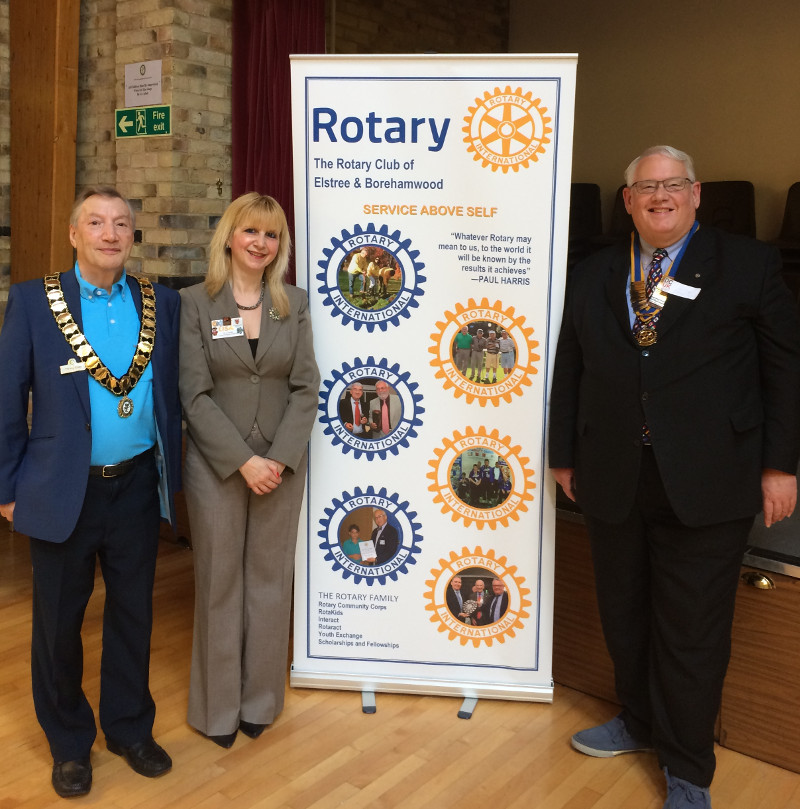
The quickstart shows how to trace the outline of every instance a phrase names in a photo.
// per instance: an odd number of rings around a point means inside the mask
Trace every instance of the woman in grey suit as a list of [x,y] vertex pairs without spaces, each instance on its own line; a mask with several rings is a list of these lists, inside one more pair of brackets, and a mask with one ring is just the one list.
[[317,407],[319,375],[314,358],[306,292],[285,283],[291,242],[283,210],[273,198],[251,193],[234,200],[222,216],[211,242],[206,282],[183,290],[180,341],[180,390],[188,431],[184,481],[193,543],[195,568],[195,612],[188,722],[200,732],[225,748],[232,746],[238,730],[255,739],[282,709],[288,652],[290,600],[297,527],[306,471],[306,448]]

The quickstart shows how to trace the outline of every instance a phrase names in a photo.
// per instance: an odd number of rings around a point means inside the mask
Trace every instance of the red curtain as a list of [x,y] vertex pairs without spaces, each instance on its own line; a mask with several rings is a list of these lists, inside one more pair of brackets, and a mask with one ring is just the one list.
[[[294,238],[294,215],[289,53],[323,53],[325,46],[325,0],[234,0],[233,12],[232,111],[232,190],[234,198],[246,192],[255,191],[273,196],[285,209],[291,233]],[[293,262],[289,280],[294,281],[295,275]]]

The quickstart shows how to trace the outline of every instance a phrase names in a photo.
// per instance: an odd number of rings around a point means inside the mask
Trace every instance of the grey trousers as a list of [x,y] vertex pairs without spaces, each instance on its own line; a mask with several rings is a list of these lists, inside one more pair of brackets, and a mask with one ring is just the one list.
[[[282,483],[269,494],[257,495],[250,491],[239,471],[221,481],[189,438],[185,466],[185,486],[194,555],[195,583],[194,631],[188,713],[188,723],[206,735],[223,735],[235,732],[241,720],[258,724],[271,724],[283,708],[287,666],[293,571],[298,521],[304,488],[306,456],[295,473],[285,469]],[[255,455],[267,456],[269,445],[257,430],[247,440]]]

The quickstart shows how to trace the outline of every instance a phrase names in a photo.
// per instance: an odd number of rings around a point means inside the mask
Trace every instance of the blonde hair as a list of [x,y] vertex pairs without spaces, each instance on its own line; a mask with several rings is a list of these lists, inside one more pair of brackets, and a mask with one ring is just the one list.
[[210,297],[215,297],[230,278],[231,268],[231,253],[229,243],[235,229],[243,225],[265,230],[275,230],[279,235],[279,248],[275,257],[265,270],[272,302],[280,317],[287,317],[290,311],[288,298],[285,288],[285,277],[288,271],[291,242],[285,213],[279,203],[270,196],[252,192],[243,195],[232,201],[220,219],[210,243],[208,269],[205,280],[205,287]]

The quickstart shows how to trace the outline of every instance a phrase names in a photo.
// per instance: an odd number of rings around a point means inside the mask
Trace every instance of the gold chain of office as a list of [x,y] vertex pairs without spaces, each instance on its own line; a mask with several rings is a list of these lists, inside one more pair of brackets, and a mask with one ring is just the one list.
[[120,380],[115,377],[100,359],[78,326],[68,308],[60,282],[60,272],[44,277],[44,286],[49,306],[59,328],[74,352],[83,363],[92,378],[116,396],[126,397],[135,386],[146,369],[151,357],[155,342],[156,324],[156,313],[155,294],[152,284],[147,278],[134,276],[138,282],[142,293],[142,309],[141,324],[135,352],[128,370]]

